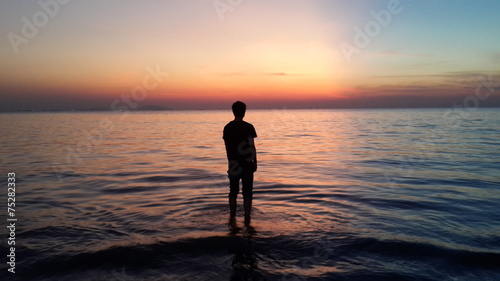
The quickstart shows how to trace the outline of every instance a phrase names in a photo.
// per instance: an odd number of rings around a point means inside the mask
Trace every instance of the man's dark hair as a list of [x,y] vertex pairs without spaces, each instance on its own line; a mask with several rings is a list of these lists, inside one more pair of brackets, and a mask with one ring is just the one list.
[[235,117],[239,118],[243,118],[245,116],[246,108],[246,104],[240,101],[236,101],[232,106],[232,110]]

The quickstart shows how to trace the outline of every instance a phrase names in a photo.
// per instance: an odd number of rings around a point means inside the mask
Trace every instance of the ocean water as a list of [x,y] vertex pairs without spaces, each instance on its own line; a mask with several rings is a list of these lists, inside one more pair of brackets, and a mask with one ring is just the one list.
[[[168,111],[127,113],[32,113],[0,114],[0,155],[3,191],[0,195],[2,205],[7,203],[7,172],[16,173],[16,224],[15,275],[7,271],[7,209],[2,209],[0,280],[402,280],[500,280],[500,109],[489,109],[455,112],[451,109],[375,110],[248,110],[246,120],[255,126],[258,136],[256,140],[259,163],[254,186],[253,233],[244,228],[238,233],[230,233],[226,225],[229,213],[227,203],[228,183],[222,128],[232,118],[231,111]],[[238,225],[243,225],[242,195],[238,199]]]

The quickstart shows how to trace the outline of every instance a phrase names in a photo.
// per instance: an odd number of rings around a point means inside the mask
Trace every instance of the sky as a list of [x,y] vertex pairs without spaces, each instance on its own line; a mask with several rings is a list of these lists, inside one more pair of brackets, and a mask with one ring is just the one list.
[[107,110],[157,108],[188,109],[213,109],[226,108],[236,100],[245,101],[250,108],[280,108],[465,107],[500,107],[500,0],[463,1],[412,0],[309,0],[143,0],[139,1],[123,0],[42,0],[38,1],[6,0],[0,2],[0,111],[35,110]]

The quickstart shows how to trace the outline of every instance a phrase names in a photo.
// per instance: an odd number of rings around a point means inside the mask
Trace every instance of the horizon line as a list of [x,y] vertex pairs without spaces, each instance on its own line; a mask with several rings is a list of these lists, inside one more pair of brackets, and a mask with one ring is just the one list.
[[[118,113],[135,112],[148,112],[183,111],[231,111],[231,108],[187,108],[181,109],[170,108],[166,109],[139,109],[121,110],[99,109],[45,109],[39,110],[29,109],[7,110],[0,110],[0,114],[3,113],[54,113],[58,112],[65,113],[98,112],[114,112]],[[397,107],[292,107],[282,106],[284,107],[254,108],[247,108],[248,111],[281,110],[354,110],[388,110],[395,109],[393,110],[404,109],[453,109],[456,107],[450,106],[423,106],[403,107],[405,106]],[[488,109],[500,109],[500,106],[496,105],[490,106],[486,105],[471,109],[471,110]]]

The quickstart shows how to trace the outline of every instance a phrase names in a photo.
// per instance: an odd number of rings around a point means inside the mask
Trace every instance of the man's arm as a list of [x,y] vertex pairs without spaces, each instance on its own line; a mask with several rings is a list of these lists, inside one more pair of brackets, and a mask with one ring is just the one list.
[[252,159],[254,166],[254,170],[257,171],[257,153],[254,139],[255,138],[251,137],[249,139],[249,145],[251,149],[252,153]]

